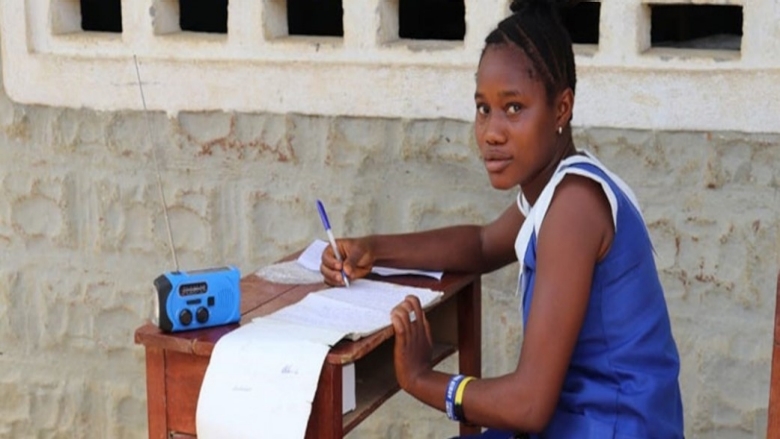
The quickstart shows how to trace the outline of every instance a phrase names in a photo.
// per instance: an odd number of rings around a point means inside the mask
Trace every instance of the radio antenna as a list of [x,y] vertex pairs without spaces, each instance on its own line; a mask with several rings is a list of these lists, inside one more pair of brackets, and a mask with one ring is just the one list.
[[164,195],[160,170],[156,153],[156,149],[152,139],[151,130],[146,102],[136,55],[133,56],[139,89],[143,106],[146,129],[147,139],[151,147],[153,159],[157,180],[157,185],[159,194],[163,207],[169,243],[174,264],[176,271],[179,272],[179,264],[173,240],[171,227],[166,200]]

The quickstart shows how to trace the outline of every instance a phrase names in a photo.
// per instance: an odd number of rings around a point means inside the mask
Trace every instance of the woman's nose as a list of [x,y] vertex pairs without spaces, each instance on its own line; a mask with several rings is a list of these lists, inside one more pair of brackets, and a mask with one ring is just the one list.
[[506,128],[504,119],[500,114],[494,113],[487,118],[484,135],[485,142],[492,145],[497,145],[506,142]]

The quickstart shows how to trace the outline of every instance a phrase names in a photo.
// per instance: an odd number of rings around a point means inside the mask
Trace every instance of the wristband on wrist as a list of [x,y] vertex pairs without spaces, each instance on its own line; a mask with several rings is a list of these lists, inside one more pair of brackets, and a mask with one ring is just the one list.
[[464,392],[466,385],[471,381],[476,378],[469,376],[459,382],[458,386],[455,393],[454,406],[454,414],[458,421],[462,422],[466,422],[466,420],[462,405]]
[[460,384],[465,378],[465,376],[459,374],[457,375],[453,375],[449,381],[445,394],[445,406],[447,417],[451,420],[460,421],[455,412],[455,398],[458,388]]

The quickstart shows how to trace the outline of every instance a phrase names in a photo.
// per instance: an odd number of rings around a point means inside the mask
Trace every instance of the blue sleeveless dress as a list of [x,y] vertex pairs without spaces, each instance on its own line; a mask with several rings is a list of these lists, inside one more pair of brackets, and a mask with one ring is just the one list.
[[480,435],[468,436],[460,439],[509,439],[516,438],[547,439],[678,439],[683,437],[683,412],[678,382],[679,356],[672,335],[664,294],[657,275],[651,243],[639,206],[631,189],[592,156],[571,156],[562,161],[535,204],[531,207],[520,192],[517,205],[526,219],[516,239],[515,248],[520,266],[518,293],[522,294],[522,317],[526,325],[534,291],[536,264],[536,242],[538,233],[557,186],[566,175],[574,174],[590,178],[600,184],[610,204],[615,232],[612,244],[606,256],[595,268],[588,308],[555,412],[545,431],[540,434],[524,435],[490,429]]
[[615,230],[613,242],[606,256],[595,268],[587,312],[563,386],[559,402],[554,414],[544,432],[530,438],[571,439],[674,439],[683,437],[683,412],[678,382],[679,356],[672,335],[664,294],[656,270],[651,242],[635,197],[626,184],[591,156],[577,156],[566,158],[560,165],[532,208],[520,193],[517,203],[526,218],[515,245],[520,267],[519,291],[522,295],[522,316],[525,325],[533,298],[536,275],[536,238],[557,185],[567,174],[576,174],[593,179],[600,184],[610,204]]

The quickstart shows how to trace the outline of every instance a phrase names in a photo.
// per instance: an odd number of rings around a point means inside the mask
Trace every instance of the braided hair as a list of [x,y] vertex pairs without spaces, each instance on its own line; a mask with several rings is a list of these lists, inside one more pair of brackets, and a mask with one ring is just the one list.
[[577,3],[570,0],[513,0],[510,8],[513,13],[498,24],[497,28],[490,33],[485,40],[485,48],[482,53],[489,47],[493,45],[514,44],[523,50],[531,61],[535,71],[540,74],[546,90],[548,101],[552,102],[557,93],[569,88],[574,92],[576,85],[576,76],[574,58],[570,36],[561,21],[559,9],[572,6]]

